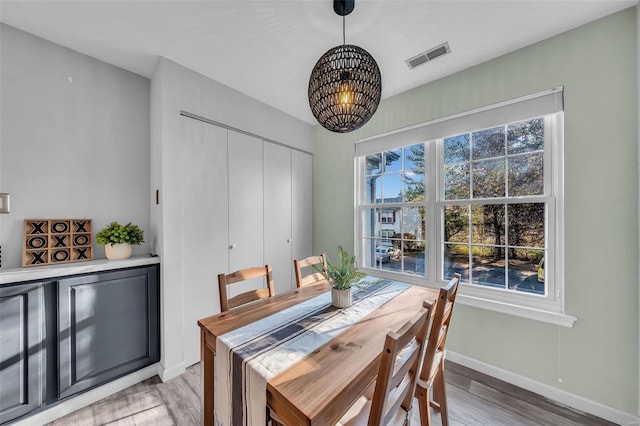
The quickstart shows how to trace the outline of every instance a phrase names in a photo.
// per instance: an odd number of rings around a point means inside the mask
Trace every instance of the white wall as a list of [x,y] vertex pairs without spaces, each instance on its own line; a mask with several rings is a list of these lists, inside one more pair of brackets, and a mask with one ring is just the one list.
[[[183,300],[181,227],[182,219],[181,202],[182,198],[180,128],[181,110],[309,152],[313,150],[312,127],[305,123],[232,89],[161,57],[152,78],[151,93],[151,190],[160,189],[160,204],[156,205],[153,199],[151,207],[151,229],[162,261],[161,266],[162,342],[161,377],[165,380],[180,374],[184,369],[182,329],[183,325],[183,304],[189,302]],[[216,276],[220,271],[211,270],[211,285],[216,285]],[[212,314],[214,314],[215,301],[212,300]]]
[[[0,215],[0,243],[2,247],[2,269],[22,266],[23,218],[93,218],[94,234],[111,221],[132,222],[140,225],[149,241],[149,91],[150,80],[0,23],[1,94],[0,115],[0,192],[11,193],[11,213]],[[94,245],[94,258],[104,258],[104,247]],[[134,249],[134,253],[149,253],[150,245],[146,243]]]

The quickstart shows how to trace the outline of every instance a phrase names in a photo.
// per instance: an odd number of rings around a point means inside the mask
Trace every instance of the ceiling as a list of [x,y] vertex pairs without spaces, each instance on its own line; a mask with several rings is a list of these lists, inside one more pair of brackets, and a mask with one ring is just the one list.
[[[315,123],[307,102],[307,86],[310,73],[317,59],[327,50],[342,43],[342,18],[333,13],[332,0],[181,0],[161,1],[145,0],[111,1],[0,0],[0,21],[46,39],[147,77],[151,76],[158,57],[163,56],[311,124]],[[355,11],[346,17],[346,42],[360,46],[370,52],[380,66],[383,82],[383,98],[389,97],[637,4],[639,0],[496,0],[356,0]],[[452,53],[410,70],[404,60],[447,41]]]

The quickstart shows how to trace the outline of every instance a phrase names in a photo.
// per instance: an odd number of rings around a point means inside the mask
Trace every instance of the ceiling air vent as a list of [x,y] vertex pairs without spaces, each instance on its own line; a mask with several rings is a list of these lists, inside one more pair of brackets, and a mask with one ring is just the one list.
[[427,62],[451,52],[448,42],[446,42],[429,50],[421,53],[405,61],[411,70],[412,69]]

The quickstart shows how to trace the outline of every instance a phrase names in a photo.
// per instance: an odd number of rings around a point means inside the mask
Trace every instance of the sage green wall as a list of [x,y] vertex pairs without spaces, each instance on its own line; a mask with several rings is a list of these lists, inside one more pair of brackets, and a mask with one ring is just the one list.
[[[371,122],[356,132],[340,136],[315,126],[314,186],[315,206],[315,251],[333,253],[339,243],[353,251],[354,181],[353,159],[354,141],[391,130],[562,85],[565,89],[565,269],[566,313],[579,318],[571,329],[458,304],[448,344],[451,351],[506,370],[633,415],[638,414],[638,225],[636,45],[636,8],[631,8],[383,101]],[[413,72],[429,73],[428,65]]]

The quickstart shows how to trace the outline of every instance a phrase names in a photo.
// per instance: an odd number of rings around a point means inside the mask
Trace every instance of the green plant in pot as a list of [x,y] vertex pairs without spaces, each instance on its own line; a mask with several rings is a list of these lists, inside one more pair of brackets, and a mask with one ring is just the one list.
[[321,273],[324,277],[332,286],[332,304],[338,308],[342,308],[351,306],[352,300],[352,284],[366,276],[357,270],[355,257],[351,255],[340,246],[338,246],[338,254],[339,262],[336,264],[331,264],[327,259],[327,268],[318,268],[315,264],[312,268]]
[[132,245],[139,245],[144,242],[144,235],[142,229],[130,222],[125,225],[122,225],[114,221],[97,233],[96,237],[98,245],[105,245],[105,254],[108,260],[114,260],[125,259],[131,256],[132,249]]

